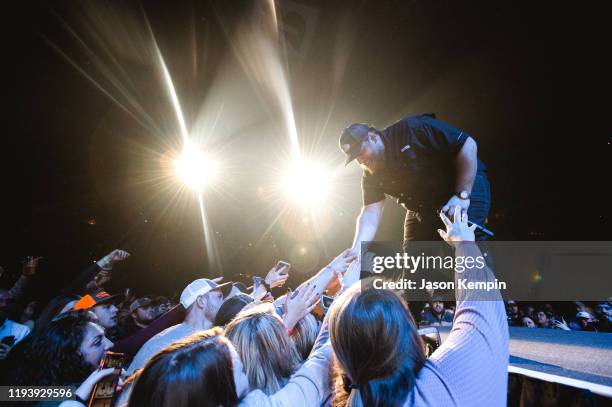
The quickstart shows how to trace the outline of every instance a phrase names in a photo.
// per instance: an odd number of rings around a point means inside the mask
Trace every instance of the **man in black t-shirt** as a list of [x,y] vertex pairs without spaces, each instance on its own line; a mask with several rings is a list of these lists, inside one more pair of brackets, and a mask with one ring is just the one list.
[[[428,241],[440,239],[436,231],[441,226],[437,212],[441,210],[451,217],[456,207],[472,221],[483,226],[490,207],[490,192],[485,166],[477,157],[477,144],[471,136],[436,119],[433,113],[406,117],[382,130],[361,123],[353,124],[344,130],[339,141],[341,150],[346,154],[346,164],[356,159],[364,171],[362,180],[363,206],[357,222],[352,252],[358,254],[361,241],[373,241],[383,212],[385,195],[393,197],[407,210],[404,226],[404,243],[414,240]],[[476,240],[484,240],[487,235],[476,229]]]

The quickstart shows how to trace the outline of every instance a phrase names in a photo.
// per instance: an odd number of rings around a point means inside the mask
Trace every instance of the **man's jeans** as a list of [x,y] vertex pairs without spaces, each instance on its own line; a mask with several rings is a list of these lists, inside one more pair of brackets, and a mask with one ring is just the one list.
[[[410,241],[438,241],[441,239],[436,229],[444,229],[444,225],[438,215],[433,209],[428,211],[416,212],[408,210],[406,214],[404,226],[404,251]],[[484,227],[484,222],[488,215],[491,201],[489,182],[485,174],[477,174],[474,183],[470,200],[470,205],[468,209],[468,219]],[[477,229],[475,231],[476,240],[481,241],[486,239],[487,235]]]

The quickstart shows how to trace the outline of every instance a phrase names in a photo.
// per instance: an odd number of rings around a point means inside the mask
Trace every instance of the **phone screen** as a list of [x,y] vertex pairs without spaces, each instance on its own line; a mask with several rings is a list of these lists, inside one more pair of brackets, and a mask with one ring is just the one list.
[[257,290],[262,283],[264,279],[258,276],[254,276],[253,279],[253,285],[255,290]]
[[276,272],[277,271],[282,268],[286,266],[289,268],[291,267],[291,264],[287,262],[283,261],[279,261],[275,267]]
[[321,304],[324,310],[325,308],[325,310],[329,309],[329,308],[333,302],[334,298],[326,295],[322,295],[321,298]]
[[[116,387],[119,379],[119,374],[112,374],[101,379],[95,386],[89,401],[88,407],[111,407],[115,394]],[[102,369],[109,368],[121,369],[124,364],[125,356],[123,353],[107,352],[102,364]]]

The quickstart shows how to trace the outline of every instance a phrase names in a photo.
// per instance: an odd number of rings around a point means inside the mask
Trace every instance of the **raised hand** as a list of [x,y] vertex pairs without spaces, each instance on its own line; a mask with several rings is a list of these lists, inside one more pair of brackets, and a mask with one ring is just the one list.
[[475,241],[475,236],[474,231],[477,225],[468,226],[468,219],[467,214],[461,212],[459,207],[455,207],[455,209],[452,221],[448,219],[444,212],[440,212],[440,216],[446,227],[446,231],[438,228],[438,232],[443,239],[450,244],[457,242]]
[[122,261],[128,258],[131,255],[126,251],[118,249],[115,249],[97,262],[98,266],[103,269],[112,269],[112,267],[115,262]]
[[281,287],[285,284],[289,276],[288,272],[289,272],[291,265],[284,264],[278,268],[276,264],[267,274],[264,280],[265,282],[270,288]]
[[316,290],[316,285],[308,284],[301,288],[297,295],[292,299],[293,294],[290,290],[286,296],[284,307],[283,321],[287,329],[291,331],[296,324],[304,317],[314,309],[319,300],[319,296]]
[[118,249],[115,249],[108,255],[110,259],[111,263],[112,262],[122,261],[126,259],[131,255],[126,251]]
[[112,374],[118,374],[120,370],[113,368],[107,368],[105,369],[97,369],[87,377],[83,383],[76,389],[75,394],[83,400],[87,400],[91,394],[96,383],[103,378]]
[[358,255],[352,252],[350,248],[341,253],[333,260],[329,263],[327,267],[337,274],[344,274],[348,267],[352,262],[358,258]]
[[554,326],[558,328],[564,330],[569,331],[571,330],[563,317],[562,320],[563,321],[553,320]]

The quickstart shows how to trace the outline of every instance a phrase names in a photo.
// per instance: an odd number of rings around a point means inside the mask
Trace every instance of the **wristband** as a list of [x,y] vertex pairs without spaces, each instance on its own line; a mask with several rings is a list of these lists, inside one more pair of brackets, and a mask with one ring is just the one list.
[[101,269],[108,271],[112,270],[113,261],[109,258],[109,254],[98,261],[97,264]]

